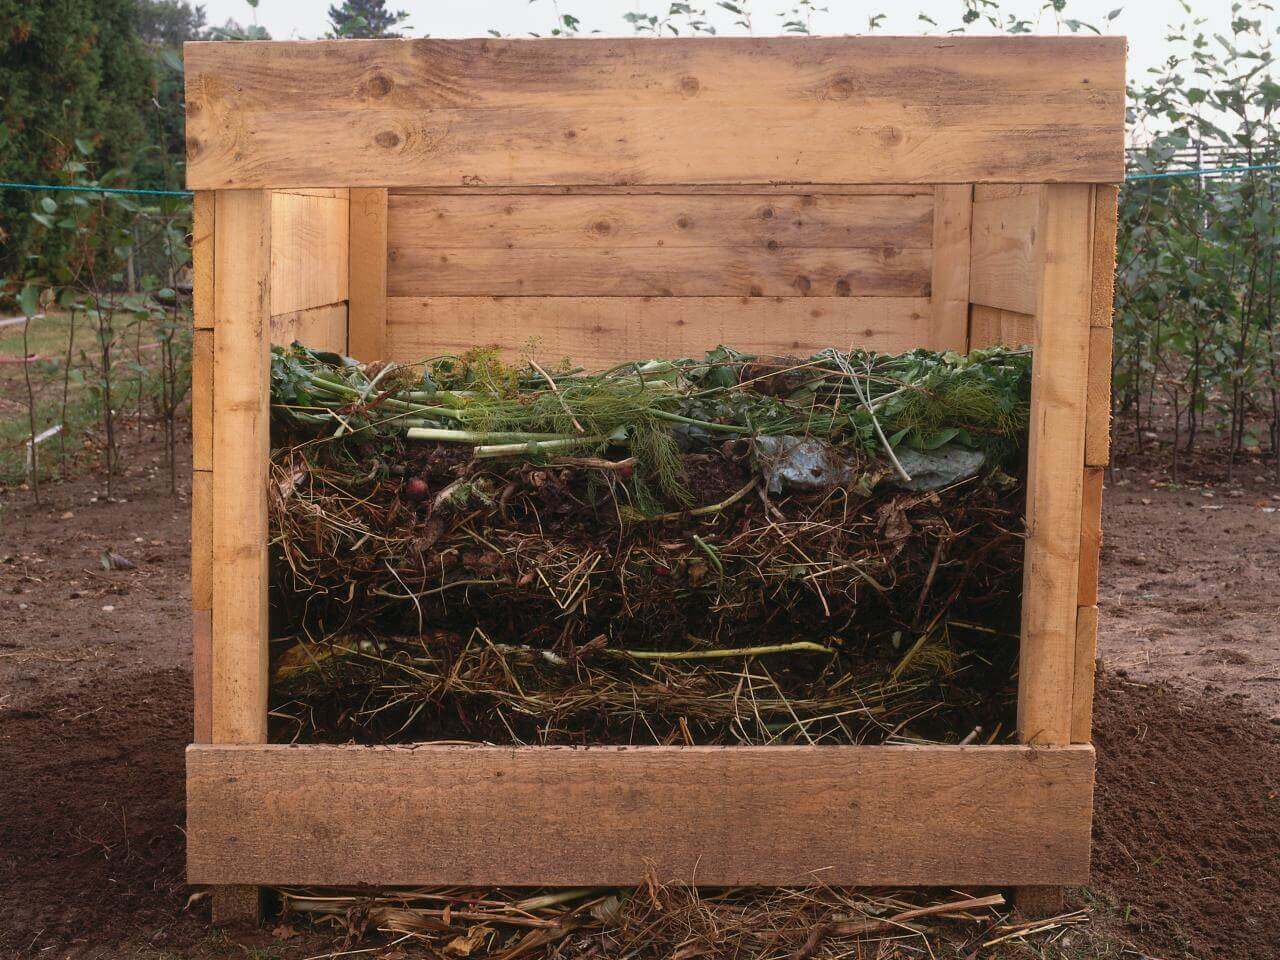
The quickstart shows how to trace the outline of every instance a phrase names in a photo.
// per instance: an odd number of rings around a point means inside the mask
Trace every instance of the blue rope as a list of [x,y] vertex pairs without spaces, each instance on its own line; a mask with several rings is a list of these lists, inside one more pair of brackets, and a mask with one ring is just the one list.
[[1242,172],[1273,170],[1280,169],[1280,162],[1271,164],[1210,168],[1181,171],[1169,171],[1154,173],[1126,175],[1125,182],[1165,179],[1193,176],[1206,176]]
[[[142,196],[160,196],[190,198],[194,195],[192,191],[69,185],[54,185],[0,181],[0,189],[8,189],[36,191],[87,192],[95,193]],[[1212,176],[1244,172],[1280,170],[1280,163],[1248,165],[1125,175],[1125,182],[1145,181],[1197,176]]]
[[85,192],[142,196],[165,196],[189,198],[193,196],[192,191],[179,191],[133,188],[115,188],[94,186],[37,184],[0,181],[0,189],[12,189],[38,191]]

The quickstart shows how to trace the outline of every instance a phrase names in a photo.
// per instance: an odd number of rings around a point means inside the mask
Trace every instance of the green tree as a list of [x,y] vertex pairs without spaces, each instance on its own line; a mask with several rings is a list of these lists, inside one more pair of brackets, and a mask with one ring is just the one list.
[[[103,178],[128,167],[150,135],[144,114],[153,94],[154,60],[139,34],[138,0],[0,0],[0,179],[24,182],[67,182],[82,165],[93,178]],[[37,197],[25,191],[0,190],[0,277],[13,279],[24,274],[29,256],[56,252],[61,232],[40,230],[32,217]]]
[[329,6],[328,15],[332,26],[330,36],[338,38],[383,38],[401,36],[393,29],[408,20],[409,14],[405,11],[388,11],[384,0],[343,0],[341,6]]

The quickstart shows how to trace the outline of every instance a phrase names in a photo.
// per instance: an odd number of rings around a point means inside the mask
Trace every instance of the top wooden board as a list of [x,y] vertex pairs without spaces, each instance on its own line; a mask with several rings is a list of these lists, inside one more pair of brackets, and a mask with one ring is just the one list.
[[699,39],[359,40],[186,44],[188,184],[191,188],[474,186],[570,184],[624,185],[770,183],[853,184],[1033,182],[1117,182],[1122,178],[1125,40],[1119,37],[995,37]]

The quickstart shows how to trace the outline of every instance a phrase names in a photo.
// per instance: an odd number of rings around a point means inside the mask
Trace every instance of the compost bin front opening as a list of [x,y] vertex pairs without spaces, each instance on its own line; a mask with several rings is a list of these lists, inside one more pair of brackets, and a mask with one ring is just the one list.
[[528,745],[779,745],[1003,743],[1013,739],[1022,565],[1030,354],[998,348],[960,355],[923,350],[891,355],[828,350],[806,357],[759,356],[721,347],[695,359],[644,361],[587,371],[569,361],[505,362],[488,349],[417,365],[362,364],[296,346],[272,353],[273,444],[271,478],[271,736],[272,742],[388,744],[430,741]]

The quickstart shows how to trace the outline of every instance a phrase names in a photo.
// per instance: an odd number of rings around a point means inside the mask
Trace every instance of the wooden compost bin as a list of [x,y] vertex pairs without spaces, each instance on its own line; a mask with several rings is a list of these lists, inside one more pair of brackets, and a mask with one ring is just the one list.
[[[1090,736],[1102,468],[1107,459],[1115,193],[1123,171],[1124,40],[1115,38],[405,40],[186,44],[188,183],[196,191],[193,539],[196,737],[187,755],[189,881],[214,885],[217,916],[256,910],[256,885],[630,885],[647,871],[708,885],[1000,885],[1044,892],[1088,879],[1094,759]],[[367,359],[409,360],[491,343],[514,353],[536,338],[540,353],[592,366],[625,359],[696,354],[717,344],[784,355],[852,345],[887,351],[1034,344],[1017,744],[989,746],[533,747],[267,745],[267,575],[268,343],[297,340]]]

